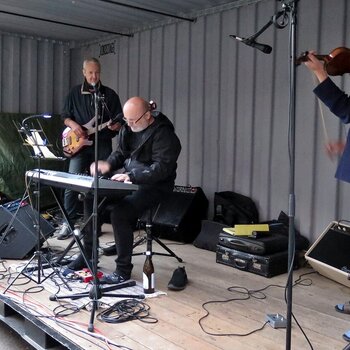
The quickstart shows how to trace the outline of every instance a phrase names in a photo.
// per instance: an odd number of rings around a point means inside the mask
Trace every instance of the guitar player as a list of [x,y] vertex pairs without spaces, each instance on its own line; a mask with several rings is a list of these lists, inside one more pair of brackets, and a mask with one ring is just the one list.
[[[91,125],[95,119],[95,93],[103,98],[100,99],[98,114],[101,118],[99,125],[103,123],[107,126],[98,131],[98,156],[99,160],[105,160],[112,153],[112,139],[117,133],[121,126],[121,122],[108,123],[109,120],[117,119],[118,114],[122,113],[122,108],[118,94],[110,88],[102,84],[100,80],[101,69],[101,65],[98,59],[92,57],[84,60],[82,72],[84,77],[83,83],[73,87],[65,98],[64,106],[61,115],[64,124],[73,136],[65,139],[72,141],[74,144],[63,143],[65,154],[70,157],[68,171],[71,173],[85,173],[89,171],[90,164],[95,161],[95,155],[93,141],[95,135],[89,136],[86,125]],[[76,223],[78,216],[79,203],[78,198],[78,193],[67,189],[64,194],[64,207],[72,224]],[[72,234],[67,225],[63,225],[58,235],[57,239],[66,239]]]

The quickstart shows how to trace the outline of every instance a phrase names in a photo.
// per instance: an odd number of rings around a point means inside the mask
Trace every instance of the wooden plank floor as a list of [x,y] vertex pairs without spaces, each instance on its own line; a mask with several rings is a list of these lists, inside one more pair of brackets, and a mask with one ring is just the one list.
[[[286,305],[284,299],[284,286],[286,282],[286,274],[269,279],[253,274],[235,269],[215,262],[215,253],[199,249],[190,244],[181,244],[170,241],[163,241],[184,260],[183,264],[177,262],[174,258],[158,256],[153,257],[156,276],[156,288],[168,294],[145,300],[150,307],[151,316],[157,319],[158,323],[144,323],[140,321],[134,321],[118,324],[102,323],[95,317],[94,322],[96,330],[117,344],[133,349],[217,349],[284,349],[286,341],[286,329],[273,329],[269,324],[261,330],[247,336],[217,336],[206,334],[199,325],[199,319],[206,314],[201,304],[211,301],[227,301],[223,303],[214,303],[206,306],[211,314],[201,323],[207,332],[223,334],[245,334],[263,326],[267,313],[279,313],[286,317]],[[350,315],[344,315],[335,311],[334,305],[350,300],[350,289],[317,274],[313,273],[304,277],[304,283],[296,285],[293,289],[293,313],[309,339],[314,349],[341,349],[348,344],[342,338],[342,334],[350,328]],[[52,320],[44,320],[47,324],[82,349],[109,349],[103,341],[92,338],[86,330],[91,313],[85,310],[64,319],[79,323],[85,334],[73,330],[71,325],[64,327]],[[27,305],[35,304],[36,310],[49,313],[57,306],[57,302],[49,300],[50,292],[42,291],[25,297]],[[179,266],[185,266],[188,276],[189,282],[185,290],[176,292],[168,290],[167,285],[174,270]],[[311,349],[294,320],[292,330],[292,349]],[[137,281],[141,281],[144,256],[133,257],[134,268],[132,278]],[[102,271],[112,272],[114,268],[114,257],[101,256],[99,265]],[[264,288],[273,285],[263,292],[266,297],[262,299],[262,294],[250,293],[250,297],[246,294],[229,291],[228,287],[240,287],[251,291]],[[104,225],[104,233],[100,239],[102,247],[112,241],[111,225]],[[23,290],[27,289],[29,285],[13,287],[18,293],[7,292],[8,298],[17,295],[21,300]],[[59,241],[51,237],[48,241],[51,246],[66,247],[71,240]],[[311,267],[294,271],[294,281],[303,273],[313,272]],[[2,279],[0,286],[2,292],[8,282]],[[9,260],[3,263],[7,267],[17,261]],[[154,244],[153,251],[162,251],[158,245]],[[146,249],[144,245],[135,249],[142,251]]]

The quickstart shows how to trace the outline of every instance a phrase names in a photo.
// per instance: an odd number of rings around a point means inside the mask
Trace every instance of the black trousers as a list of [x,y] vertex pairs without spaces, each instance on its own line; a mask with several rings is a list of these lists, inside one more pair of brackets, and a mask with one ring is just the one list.
[[[134,238],[133,233],[138,219],[145,211],[154,207],[164,198],[170,193],[155,188],[151,188],[142,188],[122,198],[114,199],[110,197],[103,207],[99,209],[99,214],[103,213],[107,204],[110,211],[111,208],[111,222],[113,229],[118,254],[116,260],[116,272],[126,278],[130,278],[131,272],[133,267],[132,260],[132,255]],[[92,220],[89,221],[84,230],[85,235],[83,241],[88,259],[92,257],[93,240]],[[87,198],[84,202],[84,214],[85,220],[89,218],[93,209],[93,198]],[[103,215],[98,215],[97,236],[101,227],[101,222],[100,217]]]

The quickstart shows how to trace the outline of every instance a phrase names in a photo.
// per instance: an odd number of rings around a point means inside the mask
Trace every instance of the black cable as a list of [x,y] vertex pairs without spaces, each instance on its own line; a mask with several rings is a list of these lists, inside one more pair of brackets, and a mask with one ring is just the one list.
[[75,305],[68,303],[69,302],[65,303],[60,302],[60,305],[59,305],[53,309],[53,314],[54,312],[55,317],[65,317],[70,316],[77,313],[82,310],[85,306],[79,307]]
[[135,299],[126,299],[118,302],[113,305],[107,309],[98,314],[97,317],[100,321],[108,323],[121,323],[130,321],[135,320],[139,320],[146,323],[156,323],[159,321],[150,315],[149,311],[151,306],[145,303]]
[[30,287],[26,289],[23,293],[24,294],[36,294],[42,292],[44,289],[44,287],[40,285],[35,285],[37,286]]
[[[206,334],[214,336],[239,336],[241,337],[250,335],[254,333],[263,329],[268,322],[266,322],[260,327],[249,332],[245,333],[213,333],[205,330],[203,324],[202,326],[202,321],[210,315],[210,312],[206,309],[206,305],[217,303],[228,303],[234,301],[242,300],[246,300],[250,299],[250,295],[246,294],[248,295],[244,298],[232,298],[227,300],[215,301],[209,301],[202,304],[202,308],[206,311],[206,315],[205,315],[198,320],[199,324],[201,328]],[[239,287],[237,288],[241,288],[243,287]]]
[[4,260],[0,260],[0,265],[2,266],[2,270],[1,268],[0,273],[4,273],[8,272],[8,270],[5,265],[5,261]]
[[[18,276],[17,281],[25,279],[25,282],[21,283],[12,283],[12,286],[22,286],[30,283],[30,279],[28,277],[24,276]],[[16,273],[9,272],[7,280],[7,284],[10,284],[10,280],[11,280],[13,274],[15,274]],[[8,289],[11,290],[11,288]]]
[[[233,301],[248,300],[251,298],[262,300],[268,297],[262,292],[272,287],[280,288],[284,288],[284,296],[286,302],[286,285],[281,285],[271,284],[262,288],[254,290],[250,290],[244,287],[238,286],[231,286],[226,289],[230,292],[234,292],[244,295],[240,298],[232,298],[225,300],[208,301],[202,304],[202,308],[207,312],[204,316],[200,318],[198,322],[201,328],[206,334],[214,336],[237,336],[241,337],[250,335],[256,332],[261,330],[265,327],[268,322],[266,322],[259,328],[253,330],[246,333],[214,333],[206,331],[203,326],[202,322],[205,318],[209,317],[210,313],[206,307],[206,305],[213,304],[219,304],[228,303]],[[312,279],[302,279],[302,277],[311,274],[318,273],[313,271],[307,273],[301,274],[294,283],[293,287],[297,285],[308,286],[312,284]],[[300,325],[293,314],[292,315],[295,321],[312,349],[313,348],[308,338]]]

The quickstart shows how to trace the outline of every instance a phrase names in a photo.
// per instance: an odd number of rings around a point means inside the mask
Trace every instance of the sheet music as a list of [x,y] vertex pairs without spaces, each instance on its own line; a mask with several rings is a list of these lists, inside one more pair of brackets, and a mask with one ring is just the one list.
[[37,130],[31,130],[31,136],[26,135],[25,141],[31,146],[33,147],[34,152],[36,156],[41,155],[45,158],[57,159],[58,157],[53,154],[46,145],[47,144],[46,140],[43,140],[41,136]]

